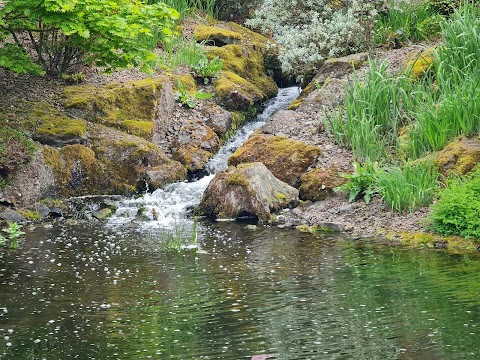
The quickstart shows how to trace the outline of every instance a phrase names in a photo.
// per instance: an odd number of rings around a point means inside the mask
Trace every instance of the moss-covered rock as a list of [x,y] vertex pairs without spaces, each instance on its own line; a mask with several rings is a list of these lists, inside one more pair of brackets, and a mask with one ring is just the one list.
[[299,196],[301,200],[306,200],[317,201],[324,200],[329,195],[333,195],[333,189],[345,183],[347,180],[339,176],[339,171],[335,166],[327,169],[321,169],[319,168],[301,175],[301,185],[299,189]]
[[238,32],[229,30],[219,26],[212,26],[201,24],[194,29],[194,36],[197,41],[201,42],[205,42],[209,44],[213,44],[215,46],[223,46],[227,44],[232,44],[240,42],[242,38],[242,34]]
[[205,164],[220,148],[220,140],[215,132],[201,121],[188,121],[179,131],[178,135],[172,146],[172,152],[173,158],[181,163],[190,171],[194,171],[201,170]]
[[207,49],[207,57],[211,59],[218,57],[223,60],[223,70],[214,83],[216,93],[221,102],[230,110],[241,110],[246,107],[257,106],[263,101],[277,93],[278,88],[272,78],[266,74],[264,58],[265,59],[267,39],[261,35],[253,32],[237,24],[231,23],[217,23],[216,26],[199,25],[195,31],[199,37],[211,36],[221,34],[225,38],[235,39],[235,41],[222,42],[226,46],[212,46]]
[[292,186],[297,186],[300,176],[313,164],[321,152],[320,148],[299,141],[288,139],[283,136],[276,136],[261,134],[257,134],[246,141],[244,145],[238,149],[228,160],[229,165],[237,165],[241,163],[257,162],[261,162],[279,179]]
[[154,128],[154,119],[156,115],[157,99],[160,90],[165,82],[170,81],[165,77],[159,78],[151,78],[123,83],[117,82],[113,82],[104,86],[95,86],[88,84],[83,85],[66,87],[63,92],[63,103],[68,113],[72,116],[112,127],[118,128],[130,134],[150,139]]
[[217,174],[211,182],[205,192],[200,204],[195,212],[200,215],[206,215],[212,218],[236,218],[248,216],[257,218],[268,221],[271,217],[273,212],[297,203],[298,199],[298,190],[277,179],[262,163],[250,163],[246,164],[242,164],[237,167],[230,167],[226,170]]
[[435,164],[440,171],[446,176],[450,173],[463,174],[467,174],[480,164],[480,137],[468,139],[464,138],[457,139],[448,145],[442,150],[437,152],[435,155]]
[[405,72],[413,82],[414,81],[421,78],[431,70],[435,55],[438,48],[432,47],[426,49],[422,51],[413,51],[407,55],[405,62]]

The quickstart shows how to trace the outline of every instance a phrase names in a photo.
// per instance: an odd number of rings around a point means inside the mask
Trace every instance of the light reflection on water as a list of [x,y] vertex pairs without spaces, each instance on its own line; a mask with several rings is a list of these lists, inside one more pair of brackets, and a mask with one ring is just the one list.
[[180,254],[165,250],[155,233],[117,231],[82,225],[61,230],[39,229],[29,234],[22,248],[15,253],[0,251],[0,358],[13,359],[249,359],[254,355],[275,353],[281,359],[479,359],[480,294],[479,255],[455,255],[432,250],[424,251],[376,246],[331,235],[318,236],[265,227],[250,231],[240,224],[220,223],[211,225],[199,224],[199,243],[201,251],[184,251]]

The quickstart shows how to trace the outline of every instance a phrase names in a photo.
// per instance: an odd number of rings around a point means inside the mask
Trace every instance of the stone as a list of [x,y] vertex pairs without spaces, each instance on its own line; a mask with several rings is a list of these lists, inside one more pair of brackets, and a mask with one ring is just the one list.
[[442,150],[435,153],[435,164],[436,166],[442,174],[447,175],[450,173],[454,173],[463,175],[472,171],[480,162],[480,137],[470,138],[471,139],[461,138],[457,139],[450,143]]
[[300,179],[301,183],[299,188],[301,200],[305,200],[318,201],[323,200],[328,196],[333,194],[335,188],[345,183],[347,180],[339,176],[339,171],[335,166],[327,169],[317,168],[302,175]]
[[109,208],[104,208],[97,211],[94,211],[92,214],[93,217],[99,220],[103,220],[112,215],[112,210]]
[[202,111],[202,112],[206,118],[204,123],[209,127],[220,137],[224,136],[230,129],[232,125],[233,118],[233,114],[231,112],[227,111],[222,108],[218,106],[212,106]]
[[195,212],[199,215],[206,215],[211,218],[218,219],[238,218],[248,216],[256,217],[260,220],[270,221],[272,213],[284,208],[295,205],[298,200],[298,190],[279,180],[261,163],[255,163],[241,164],[236,167],[230,167],[216,175],[205,191],[201,201]]
[[345,228],[345,226],[343,223],[331,222],[320,222],[315,225],[316,226],[322,228],[327,228],[337,232],[343,232]]
[[9,221],[19,223],[26,223],[27,221],[27,219],[25,217],[18,213],[14,211],[6,211],[4,212],[0,212],[0,219],[4,220],[5,221]]
[[298,185],[300,176],[314,163],[321,152],[320,148],[299,141],[288,139],[282,136],[275,136],[263,134],[257,134],[246,141],[243,146],[236,150],[234,154],[228,159],[228,164],[234,166],[242,163],[257,162],[261,162],[272,172],[274,176],[292,186]]
[[353,205],[351,204],[347,204],[339,207],[339,214],[341,215],[348,214],[353,212]]
[[45,205],[41,203],[35,203],[34,206],[34,210],[39,214],[42,219],[47,217],[50,213],[50,208]]

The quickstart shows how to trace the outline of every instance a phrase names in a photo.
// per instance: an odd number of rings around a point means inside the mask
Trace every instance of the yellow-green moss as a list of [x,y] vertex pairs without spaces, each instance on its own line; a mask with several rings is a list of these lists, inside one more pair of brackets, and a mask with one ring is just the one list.
[[429,48],[419,53],[421,54],[407,56],[407,58],[415,57],[412,59],[407,61],[405,72],[409,77],[413,81],[419,79],[425,75],[431,68],[434,58],[435,54],[437,50],[436,48]]
[[133,135],[145,138],[149,138],[152,134],[154,127],[154,123],[150,121],[123,120],[119,125],[119,128],[123,130],[132,135]]
[[303,98],[297,98],[288,106],[288,110],[295,110],[299,108],[299,107],[303,102]]
[[461,250],[462,251],[475,251],[479,245],[479,243],[473,240],[469,240],[458,236],[442,236],[438,234],[426,233],[420,232],[416,233],[408,232],[402,232],[389,231],[380,233],[388,239],[399,243],[406,246],[436,248],[443,248],[455,251]]
[[335,231],[331,228],[326,226],[320,226],[316,225],[312,226],[304,225],[298,225],[300,226],[296,226],[296,229],[301,232],[306,233],[316,233],[323,232],[323,233],[327,232],[331,232]]
[[[151,130],[149,131],[145,125],[145,122],[153,122],[156,112],[158,92],[169,78],[161,77],[163,78],[137,80],[124,83],[114,82],[104,86],[98,87],[87,84],[76,86],[70,86],[64,89],[63,94],[63,103],[69,113],[76,117],[82,118],[87,120],[130,131],[148,139],[151,135]],[[153,124],[149,127],[153,128]]]
[[248,180],[245,175],[246,174],[235,172],[229,176],[227,180],[227,184],[230,185],[247,186],[248,184]]
[[240,41],[242,37],[240,33],[216,26],[211,26],[200,24],[194,30],[194,37],[199,41],[206,41],[212,38],[221,38],[226,40],[230,39],[233,41]]
[[27,219],[27,220],[36,221],[41,219],[41,217],[40,212],[27,209],[17,209],[16,212],[18,213]]
[[459,138],[446,146],[443,150],[439,151],[435,154],[435,164],[440,171],[445,175],[448,175],[449,173],[466,174],[473,170],[480,162],[480,138],[467,139],[463,138]]
[[221,98],[227,97],[231,92],[238,91],[245,95],[249,100],[248,106],[253,106],[255,98],[259,100],[265,97],[264,95],[258,87],[236,74],[230,71],[224,71],[220,77],[215,81],[215,88],[217,95]]
[[194,77],[190,74],[186,74],[182,75],[172,76],[172,79],[174,83],[175,90],[179,90],[177,88],[177,79],[181,83],[184,89],[188,94],[193,95],[197,90],[197,86]]

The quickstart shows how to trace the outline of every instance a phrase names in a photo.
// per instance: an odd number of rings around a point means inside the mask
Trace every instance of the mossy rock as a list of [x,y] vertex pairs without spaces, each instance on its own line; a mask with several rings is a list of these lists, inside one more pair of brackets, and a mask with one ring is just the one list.
[[230,167],[224,171],[217,173],[207,188],[199,205],[195,212],[199,215],[204,215],[214,218],[230,219],[248,216],[251,217],[256,217],[261,220],[268,220],[272,217],[272,213],[288,206],[295,206],[298,201],[298,190],[286,184],[278,179],[261,163],[249,163],[247,164],[241,164],[236,167]]
[[153,122],[156,115],[157,97],[165,82],[170,80],[164,76],[160,78],[152,78],[127,82],[125,83],[113,82],[104,86],[95,86],[88,84],[83,85],[66,87],[63,92],[63,103],[68,113],[72,116],[112,127],[118,128],[130,134],[142,137],[148,139],[152,136],[154,126]]
[[43,155],[46,165],[50,167],[54,175],[58,192],[62,196],[71,196],[93,194],[100,194],[102,189],[108,185],[108,180],[103,178],[103,168],[96,158],[93,150],[80,144],[63,146],[60,150],[47,145],[42,147]]
[[31,161],[36,151],[36,147],[33,141],[20,131],[14,129],[9,126],[2,126],[0,129],[0,190],[7,185],[9,177],[17,171],[21,167]]
[[479,245],[478,242],[472,239],[468,239],[458,236],[444,236],[432,233],[416,232],[406,232],[384,231],[379,233],[388,239],[397,243],[398,242],[405,246],[418,248],[421,247],[444,249],[450,252],[455,252],[476,251]]
[[190,171],[196,171],[201,170],[209,159],[219,150],[221,141],[215,132],[201,121],[189,121],[188,123],[184,124],[180,130],[176,139],[172,145],[172,152],[173,158],[181,163]]
[[334,192],[334,188],[340,186],[347,181],[339,175],[339,171],[335,166],[327,169],[316,169],[303,174],[300,179],[301,181],[301,185],[299,189],[299,196],[301,200],[306,200],[317,201],[324,200],[328,195],[332,195]]
[[[5,122],[16,129],[28,133],[32,134],[32,138],[40,143],[55,146],[61,146],[69,144],[82,143],[85,141],[86,133],[86,122],[81,119],[71,118],[58,109],[49,104],[41,102],[25,101],[21,101],[16,106],[14,121]],[[0,124],[4,123],[0,115]]]
[[477,137],[472,139],[460,138],[447,145],[443,150],[436,152],[435,157],[435,164],[441,173],[445,175],[452,173],[460,174],[464,175],[472,171],[480,162],[480,138]]
[[178,80],[182,85],[184,90],[190,95],[194,95],[194,94],[197,90],[197,85],[194,78],[191,74],[182,74],[184,75],[180,75],[172,76],[171,78],[174,85],[174,90],[178,91],[178,87],[177,82]]
[[202,24],[196,26],[194,30],[194,35],[195,39],[199,42],[205,42],[208,44],[212,44],[215,46],[223,46],[227,44],[232,44],[239,43],[242,38],[242,34],[234,31],[229,30],[219,26],[210,26]]
[[297,186],[301,175],[314,163],[321,152],[320,148],[299,141],[288,139],[283,136],[275,136],[263,134],[257,134],[245,142],[228,160],[229,165],[237,165],[242,163],[261,162],[279,179],[292,186]]
[[427,49],[420,52],[418,51],[413,51],[407,55],[405,62],[405,74],[413,81],[417,80],[423,77],[430,72],[437,51],[438,51],[436,47],[432,47]]

